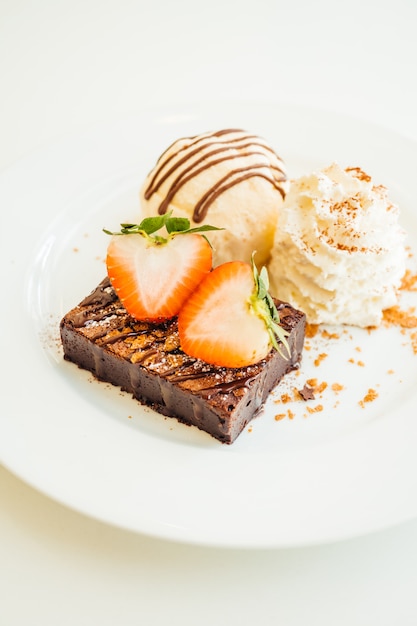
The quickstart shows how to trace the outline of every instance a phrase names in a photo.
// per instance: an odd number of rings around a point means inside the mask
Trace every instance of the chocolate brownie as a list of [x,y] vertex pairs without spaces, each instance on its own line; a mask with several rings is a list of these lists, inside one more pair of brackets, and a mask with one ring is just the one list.
[[185,354],[180,347],[176,318],[160,323],[150,323],[136,320],[127,313],[106,277],[94,291],[77,306],[65,315],[60,324],[61,336],[65,358],[92,372],[97,379],[109,382],[132,394],[136,399],[164,415],[176,418],[180,421],[205,431],[220,441],[231,444],[262,407],[270,392],[286,373],[299,367],[305,334],[305,315],[288,304],[277,300],[276,304],[282,325],[289,333],[288,340],[292,356],[286,359],[273,348],[265,359],[254,365],[236,369],[213,366]]

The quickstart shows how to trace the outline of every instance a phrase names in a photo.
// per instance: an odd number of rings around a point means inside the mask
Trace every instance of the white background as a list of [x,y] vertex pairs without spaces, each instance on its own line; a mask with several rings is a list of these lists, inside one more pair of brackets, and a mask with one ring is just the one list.
[[[136,113],[144,105],[235,99],[303,104],[356,115],[417,139],[416,34],[417,4],[415,0],[378,1],[278,0],[192,2],[188,0],[166,1],[44,0],[0,0],[0,167],[6,167],[34,151],[98,124]],[[86,518],[44,497],[0,467],[0,625],[76,625],[252,624],[383,626],[417,624],[417,520],[370,536],[331,545],[282,550],[244,551],[190,547],[131,534]]]

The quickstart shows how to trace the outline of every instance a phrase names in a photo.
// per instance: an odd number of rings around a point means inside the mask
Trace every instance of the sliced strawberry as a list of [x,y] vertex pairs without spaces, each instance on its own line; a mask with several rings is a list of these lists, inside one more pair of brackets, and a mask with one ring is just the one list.
[[266,357],[272,346],[278,347],[275,334],[288,349],[285,339],[286,332],[278,325],[279,319],[271,298],[266,292],[264,283],[257,273],[255,266],[241,261],[233,261],[219,266],[206,276],[181,309],[178,316],[178,324],[181,347],[189,355],[217,366],[236,368],[254,364]]
[[[212,267],[212,252],[210,244],[203,235],[195,233],[195,229],[186,229],[186,222],[169,217],[167,218],[146,219],[139,225],[122,224],[122,233],[107,233],[113,235],[108,247],[106,260],[108,275],[112,284],[125,308],[134,317],[141,320],[159,321],[177,315],[185,301]],[[157,229],[154,224],[161,224],[169,229],[167,236],[153,235]],[[181,230],[172,230],[181,226]]]

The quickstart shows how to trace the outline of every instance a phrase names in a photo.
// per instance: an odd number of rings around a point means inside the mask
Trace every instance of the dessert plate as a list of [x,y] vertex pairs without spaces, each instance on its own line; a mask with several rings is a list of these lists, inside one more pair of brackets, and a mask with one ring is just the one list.
[[[308,338],[302,368],[274,391],[263,411],[231,446],[222,445],[205,434],[144,408],[118,389],[97,381],[63,359],[59,339],[59,318],[92,290],[105,274],[104,258],[107,240],[101,228],[117,229],[120,222],[139,220],[138,189],[160,153],[178,137],[225,127],[243,127],[267,138],[286,162],[293,177],[338,160],[341,165],[360,166],[389,189],[392,200],[402,207],[402,222],[409,234],[410,272],[415,273],[413,252],[417,245],[417,226],[414,199],[414,165],[417,159],[417,144],[380,127],[333,113],[280,105],[232,103],[154,110],[98,128],[22,160],[0,175],[3,298],[1,331],[5,370],[2,375],[3,405],[0,421],[0,461],[12,472],[48,496],[80,512],[119,527],[167,539],[203,545],[241,548],[288,547],[329,542],[368,533],[417,516],[417,374],[416,329],[389,326],[371,332],[352,328],[322,328],[315,337]],[[315,378],[315,398],[303,402],[294,390]],[[404,312],[417,305],[417,291],[402,291],[401,307]]]

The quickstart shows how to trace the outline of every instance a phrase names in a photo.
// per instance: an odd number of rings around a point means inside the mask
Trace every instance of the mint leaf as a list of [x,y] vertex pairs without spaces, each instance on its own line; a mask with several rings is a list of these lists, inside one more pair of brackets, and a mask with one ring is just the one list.
[[[120,232],[113,232],[103,228],[104,232],[109,235],[120,235],[139,234],[155,244],[164,244],[177,235],[193,233],[203,233],[208,231],[223,230],[223,228],[215,227],[207,224],[190,229],[190,219],[181,217],[172,217],[172,210],[166,214],[144,218],[139,224],[122,223]],[[169,237],[165,237],[155,234],[164,227],[165,227]],[[210,245],[211,245],[207,238],[203,235]]]
[[190,233],[198,233],[202,232],[213,231],[224,230],[224,228],[212,226],[210,225],[202,225],[202,226],[191,228],[185,232]]
[[190,226],[190,222],[188,218],[175,217],[171,217],[166,220],[165,225],[166,229],[169,234],[174,233],[189,232]]
[[266,293],[269,291],[269,278],[267,270],[265,266],[261,268],[261,270],[259,278],[259,281]]
[[142,220],[142,222],[138,226],[138,230],[143,230],[148,236],[159,230],[165,225],[167,219],[166,215],[161,216],[147,217]]
[[286,338],[289,334],[280,324],[279,314],[276,307],[273,299],[269,292],[269,277],[266,267],[262,267],[260,274],[254,262],[255,251],[252,255],[252,267],[255,289],[251,299],[251,303],[255,312],[264,322],[268,332],[272,346],[287,360],[287,357],[280,348],[284,346],[288,356],[291,357],[291,353],[289,345]]

